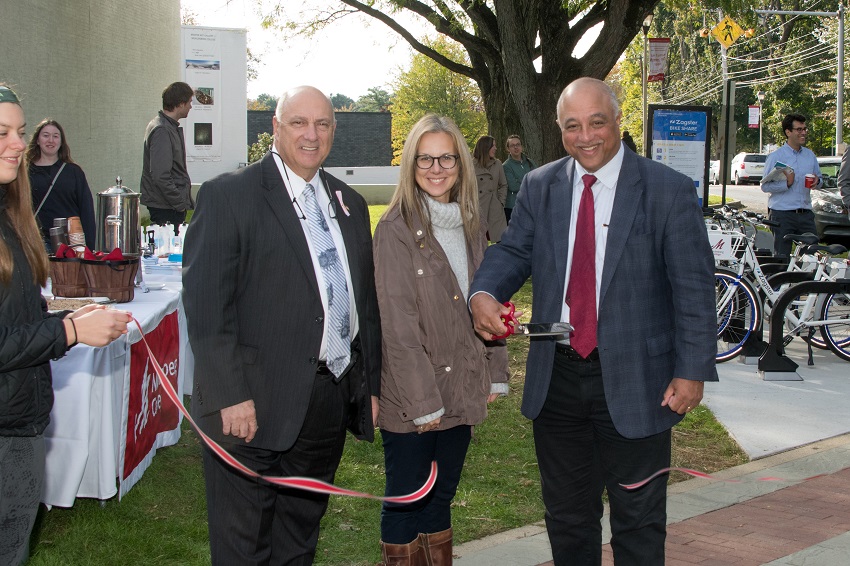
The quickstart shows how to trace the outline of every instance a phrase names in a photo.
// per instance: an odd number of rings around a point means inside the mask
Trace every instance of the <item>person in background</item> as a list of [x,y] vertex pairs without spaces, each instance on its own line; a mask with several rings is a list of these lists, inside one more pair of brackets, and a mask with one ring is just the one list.
[[477,178],[479,209],[480,220],[486,228],[490,242],[498,242],[507,225],[504,211],[507,195],[507,182],[501,162],[495,157],[496,151],[496,143],[494,138],[490,136],[482,136],[478,141],[472,155],[475,161],[475,174]]
[[503,164],[504,171],[508,186],[504,209],[506,220],[509,223],[511,215],[524,175],[537,167],[537,166],[532,160],[523,153],[523,147],[519,135],[513,134],[506,139],[506,146],[509,156]]
[[190,111],[194,92],[186,82],[175,82],[165,88],[162,94],[162,109],[155,118],[151,120],[146,129],[144,137],[143,162],[140,203],[147,207],[152,224],[164,225],[170,222],[173,226],[175,234],[179,234],[179,227],[185,220],[187,210],[195,208],[191,193],[191,181],[187,172],[185,142],[182,128],[179,124],[179,120],[187,117]]
[[623,130],[622,137],[623,144],[629,149],[637,154],[637,148],[636,144],[634,140],[628,131],[629,130]]
[[53,253],[50,247],[49,230],[53,225],[54,218],[80,217],[88,248],[94,251],[96,238],[95,214],[92,194],[83,171],[72,159],[65,132],[61,125],[53,119],[48,118],[40,122],[36,127],[27,149],[27,160],[29,164],[29,178],[32,189],[32,201],[43,239],[48,252]]
[[0,499],[0,564],[18,566],[28,555],[29,538],[35,521],[44,481],[45,447],[43,432],[48,424],[53,401],[50,360],[64,356],[69,349],[80,342],[93,346],[105,346],[126,332],[130,314],[100,305],[88,305],[74,312],[49,313],[41,292],[49,273],[48,261],[32,209],[30,185],[26,169],[25,119],[18,97],[9,87],[0,84],[0,385]]
[[[373,441],[380,382],[380,321],[375,291],[369,211],[364,199],[346,184],[320,169],[332,146],[336,124],[331,100],[315,87],[301,86],[286,92],[279,100],[273,121],[274,143],[269,153],[257,163],[205,182],[199,192],[198,205],[186,233],[183,281],[188,333],[196,362],[192,412],[200,427],[236,458],[258,473],[274,476],[305,476],[332,483],[341,458],[348,428],[360,439]],[[212,565],[282,564],[312,565],[328,496],[277,487],[233,471],[209,449],[202,450]]]
[[[774,238],[774,248],[776,256],[790,256],[792,243],[784,240],[785,235],[790,234],[817,233],[811,199],[811,190],[820,186],[823,181],[817,159],[813,152],[805,146],[808,134],[805,115],[790,113],[782,121],[782,129],[786,138],[786,143],[768,155],[765,162],[764,175],[761,182],[761,190],[769,194],[768,205],[771,220],[778,222],[780,226],[772,227]],[[775,181],[765,181],[768,174],[775,169],[777,162],[789,166],[781,171],[785,177]],[[811,186],[807,186],[806,175],[813,175]]]
[[466,303],[469,283],[487,248],[486,232],[479,222],[474,168],[459,128],[448,118],[431,114],[421,118],[409,133],[402,154],[399,182],[386,212],[376,227],[374,241],[375,278],[383,332],[381,390],[379,420],[384,450],[387,495],[411,493],[427,479],[432,460],[438,463],[438,477],[432,492],[423,500],[407,505],[384,503],[381,515],[381,548],[385,565],[452,564],[451,502],[455,495],[474,426],[485,420],[487,403],[508,392],[507,355],[504,340],[484,343],[475,333]]
[[848,154],[850,154],[850,150],[846,150],[842,156],[841,163],[837,180],[837,184],[845,209],[848,210],[848,215],[850,218],[850,161],[848,158]]
[[541,479],[546,525],[555,565],[599,566],[602,562],[603,489],[608,493],[614,562],[619,565],[663,565],[666,533],[666,474],[631,492],[621,486],[648,478],[671,463],[671,428],[702,401],[704,381],[716,381],[714,261],[692,180],[679,172],[626,150],[621,142],[619,102],[606,82],[583,77],[569,84],[558,99],[557,120],[568,157],[546,164],[527,175],[513,213],[512,224],[501,244],[490,246],[470,288],[470,305],[477,332],[486,339],[504,332],[505,302],[531,277],[533,295],[532,322],[569,321],[575,329],[568,337],[532,339],[529,349],[522,412],[531,420]]

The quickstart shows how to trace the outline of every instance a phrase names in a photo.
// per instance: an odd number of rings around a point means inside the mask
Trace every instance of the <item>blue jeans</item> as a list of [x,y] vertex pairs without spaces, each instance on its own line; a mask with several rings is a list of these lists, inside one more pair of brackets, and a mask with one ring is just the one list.
[[397,433],[381,430],[384,450],[386,475],[386,496],[404,495],[413,492],[422,486],[429,475],[432,461],[437,461],[438,475],[435,486],[425,498],[410,504],[400,504],[384,503],[381,514],[381,541],[391,544],[407,544],[417,537],[419,533],[436,533],[451,528],[451,503],[456,492],[466,455],[471,439],[472,426],[462,425],[445,430],[422,433]]

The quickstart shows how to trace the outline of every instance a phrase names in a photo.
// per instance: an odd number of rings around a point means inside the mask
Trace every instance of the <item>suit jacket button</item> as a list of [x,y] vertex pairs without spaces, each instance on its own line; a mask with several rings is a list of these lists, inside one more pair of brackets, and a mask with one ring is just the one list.
[[316,357],[310,357],[309,360],[310,364],[316,364],[318,361]]
[[323,321],[323,316],[317,316],[315,320],[316,323],[322,323]]

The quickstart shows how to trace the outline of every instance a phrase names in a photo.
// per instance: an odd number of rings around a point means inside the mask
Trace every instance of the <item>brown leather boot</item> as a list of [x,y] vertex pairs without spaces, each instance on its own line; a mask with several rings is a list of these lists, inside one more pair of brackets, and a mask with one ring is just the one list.
[[391,544],[381,541],[381,551],[382,561],[379,566],[425,566],[424,552],[418,537],[408,544]]
[[453,538],[452,529],[448,529],[437,533],[419,534],[420,544],[424,551],[426,566],[451,566],[453,561],[452,550],[452,542]]

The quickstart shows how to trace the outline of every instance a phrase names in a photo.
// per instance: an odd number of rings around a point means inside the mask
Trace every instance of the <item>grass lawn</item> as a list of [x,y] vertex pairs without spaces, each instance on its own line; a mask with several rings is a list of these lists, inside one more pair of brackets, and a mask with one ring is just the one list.
[[[101,504],[94,500],[78,499],[73,509],[56,509],[41,514],[32,542],[31,566],[79,564],[94,565],[205,565],[210,563],[200,448],[197,437],[184,423],[184,434],[177,445],[159,450],[144,478],[118,503],[117,498]],[[476,430],[452,510],[456,544],[542,520],[543,512],[530,422],[519,413],[528,341],[520,338],[509,339],[511,374],[511,394],[491,405],[489,418]],[[319,565],[368,565],[379,561],[379,502],[341,497],[332,497],[322,525],[316,560]],[[705,406],[692,411],[673,431],[673,465],[711,472],[744,463],[747,458]],[[335,484],[380,495],[384,489],[383,458],[380,438],[373,445],[349,438]],[[531,295],[528,283],[513,299],[519,310],[530,311]],[[373,227],[384,208],[371,207]],[[673,474],[670,481],[682,481],[686,476]]]

